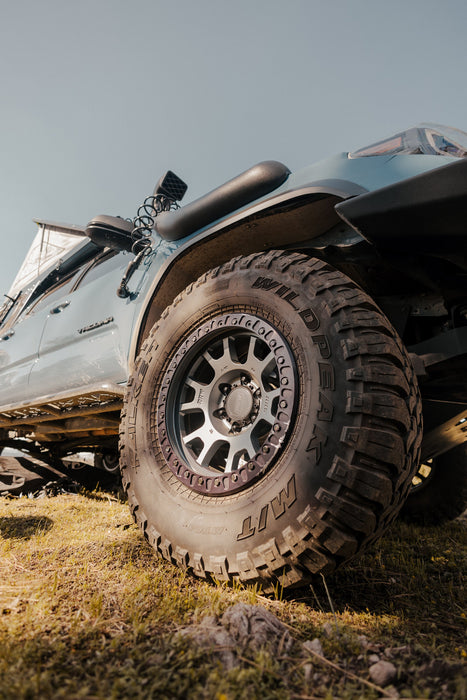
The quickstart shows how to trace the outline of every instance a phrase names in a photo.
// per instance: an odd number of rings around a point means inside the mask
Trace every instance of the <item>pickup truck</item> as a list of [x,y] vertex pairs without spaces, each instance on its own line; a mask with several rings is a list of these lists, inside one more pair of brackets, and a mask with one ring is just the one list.
[[426,123],[354,152],[343,153],[295,172],[276,161],[261,162],[197,200],[181,206],[187,185],[169,170],[133,218],[97,215],[85,228],[38,220],[39,231],[0,312],[0,447],[17,447],[53,465],[83,460],[98,469],[119,470],[131,510],[149,543],[164,557],[200,577],[260,585],[264,591],[301,585],[314,575],[332,571],[379,537],[402,509],[407,517],[440,520],[457,516],[466,506],[467,355],[467,133]]

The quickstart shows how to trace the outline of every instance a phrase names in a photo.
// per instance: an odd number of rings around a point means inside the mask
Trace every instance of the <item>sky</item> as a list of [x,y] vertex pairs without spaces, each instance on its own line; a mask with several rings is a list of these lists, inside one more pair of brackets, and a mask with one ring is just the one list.
[[167,168],[173,170],[189,185],[185,204],[262,160],[275,159],[295,170],[339,152],[352,150],[425,120],[467,129],[467,45],[465,39],[467,3],[462,0],[143,0],[0,0],[0,196],[1,218],[0,293],[7,292],[36,232],[33,218],[84,225],[96,214],[132,216]]

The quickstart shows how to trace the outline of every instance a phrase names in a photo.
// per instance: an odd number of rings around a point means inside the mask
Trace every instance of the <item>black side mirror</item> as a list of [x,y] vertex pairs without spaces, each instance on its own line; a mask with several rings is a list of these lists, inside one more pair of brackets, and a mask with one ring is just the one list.
[[119,217],[100,215],[92,219],[88,224],[85,231],[87,236],[97,245],[102,248],[107,247],[119,251],[124,250],[131,251],[134,241],[131,235],[134,227],[133,223]]

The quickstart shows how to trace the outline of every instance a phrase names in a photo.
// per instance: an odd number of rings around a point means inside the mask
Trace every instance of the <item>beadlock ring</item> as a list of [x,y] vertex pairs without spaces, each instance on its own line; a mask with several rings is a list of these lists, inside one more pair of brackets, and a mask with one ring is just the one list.
[[[152,408],[156,416],[154,428],[163,458],[175,477],[187,487],[197,493],[215,496],[229,495],[246,488],[263,476],[275,462],[285,445],[285,440],[291,430],[298,393],[295,361],[287,342],[275,327],[261,317],[245,313],[226,313],[208,320],[186,336],[170,358]],[[226,401],[220,387],[237,393],[235,406],[243,419],[237,423],[224,416]],[[251,411],[247,394],[240,391],[244,388],[251,392]]]

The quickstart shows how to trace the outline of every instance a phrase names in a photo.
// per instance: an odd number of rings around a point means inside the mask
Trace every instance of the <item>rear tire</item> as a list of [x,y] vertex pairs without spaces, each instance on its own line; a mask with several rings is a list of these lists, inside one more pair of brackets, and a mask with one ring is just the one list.
[[398,512],[406,496],[418,462],[421,437],[421,408],[416,382],[408,356],[390,324],[370,298],[347,277],[321,261],[301,255],[274,251],[236,259],[207,273],[175,300],[145,341],[127,389],[121,430],[121,468],[132,512],[150,543],[166,558],[200,576],[260,584],[267,592],[277,581],[285,587],[304,583],[313,574],[329,572],[380,536]]

